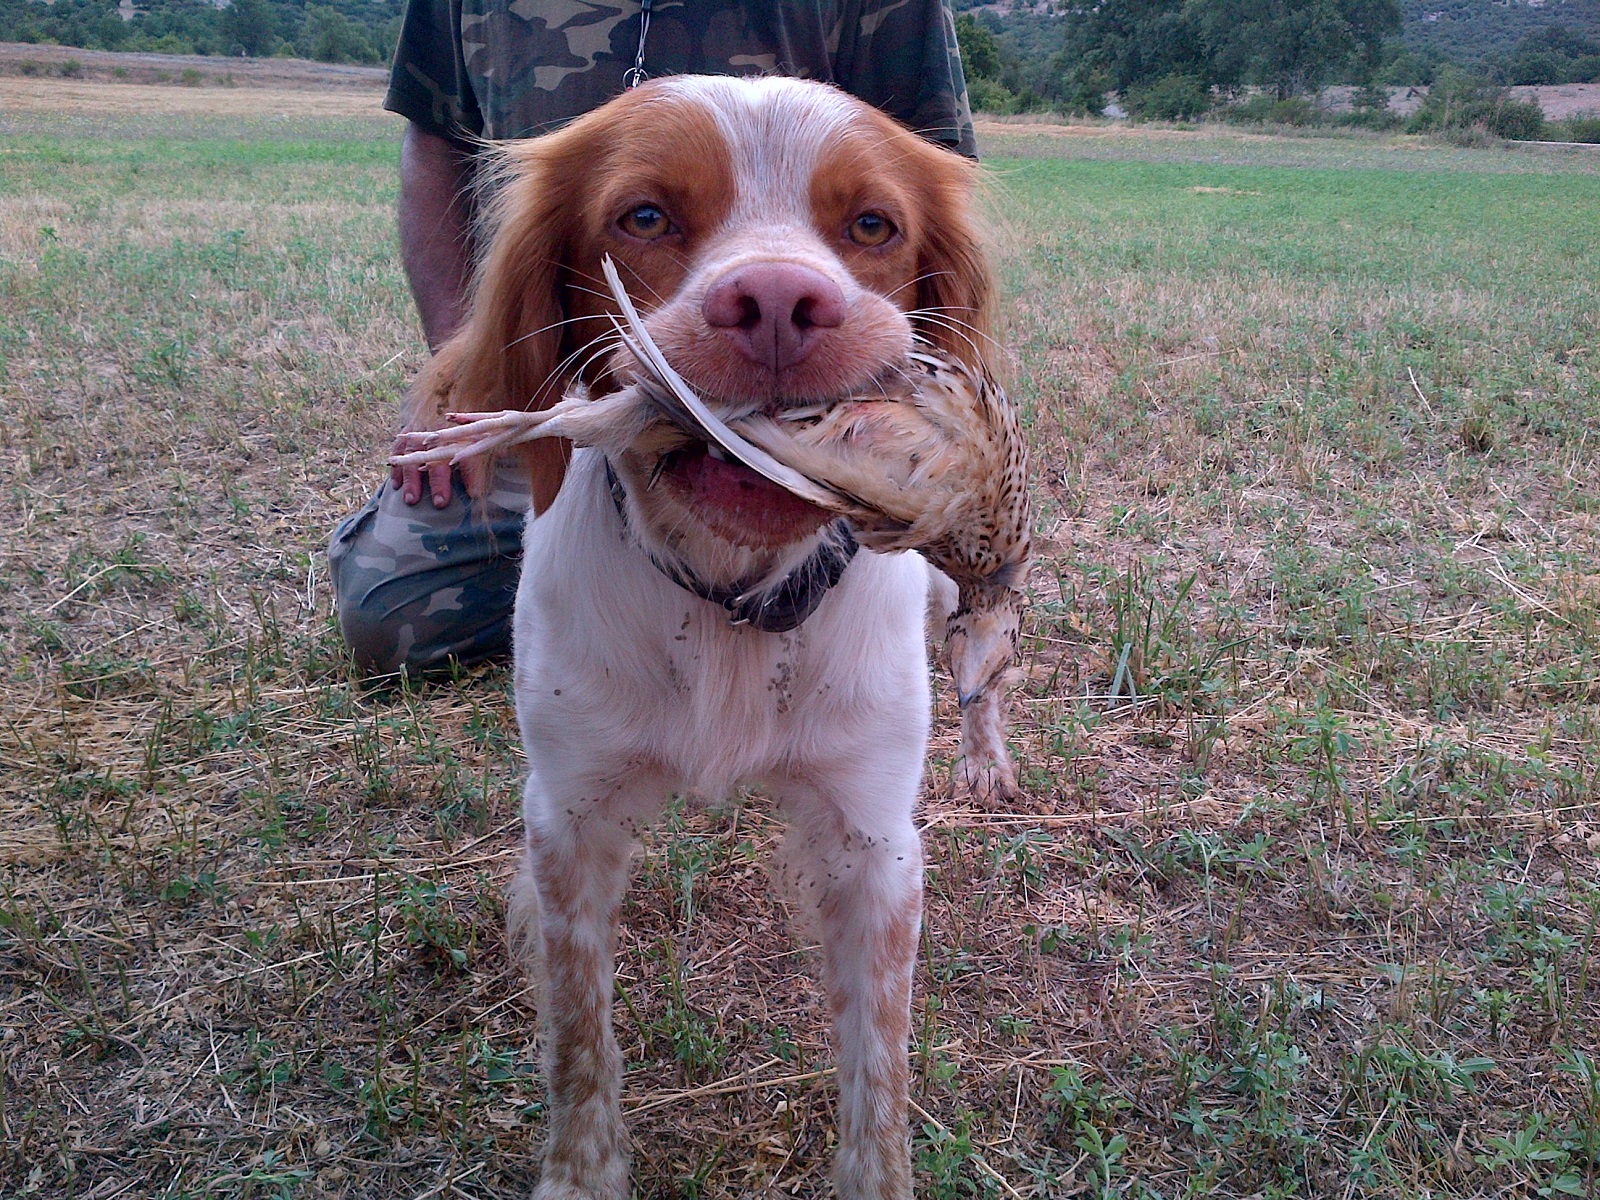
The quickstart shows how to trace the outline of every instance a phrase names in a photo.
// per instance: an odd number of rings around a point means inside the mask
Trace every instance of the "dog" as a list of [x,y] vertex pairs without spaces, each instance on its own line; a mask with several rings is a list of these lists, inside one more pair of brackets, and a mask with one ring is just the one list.
[[[509,907],[540,974],[551,1119],[536,1200],[624,1200],[630,1191],[627,1140],[619,1104],[622,1061],[611,1023],[615,931],[637,833],[677,792],[718,799],[744,783],[763,786],[788,821],[784,860],[819,934],[838,1065],[837,1195],[852,1200],[904,1200],[911,1195],[907,1108],[910,995],[921,914],[922,852],[912,814],[924,767],[930,705],[924,622],[931,571],[917,555],[859,553],[846,525],[707,445],[581,451],[551,439],[525,447],[534,500],[514,621],[516,709],[530,764],[524,797],[525,859]],[[829,85],[790,79],[683,76],[650,81],[550,135],[504,146],[469,319],[432,360],[409,395],[413,428],[441,428],[450,410],[545,409],[576,386],[601,396],[627,382],[600,262],[610,254],[666,359],[707,401],[770,413],[864,393],[922,348],[986,372],[994,290],[971,210],[976,167]]]

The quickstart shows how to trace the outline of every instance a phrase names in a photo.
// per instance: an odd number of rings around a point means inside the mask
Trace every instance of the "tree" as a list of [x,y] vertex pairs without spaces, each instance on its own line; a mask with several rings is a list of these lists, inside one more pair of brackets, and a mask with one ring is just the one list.
[[1378,61],[1385,38],[1400,29],[1401,15],[1397,0],[1189,0],[1183,7],[1206,52],[1214,82],[1251,84],[1270,89],[1279,100],[1316,91],[1340,74],[1360,74],[1366,82]]
[[1056,63],[1067,92],[1081,91],[1085,85],[1102,84],[1119,91],[1174,75],[1187,75],[1211,82],[1207,65],[1194,36],[1183,0],[1101,0],[1068,9],[1064,45]]
[[248,56],[255,57],[271,55],[276,42],[273,15],[267,0],[233,0],[223,15],[223,31],[231,53],[237,50]]
[[376,54],[361,27],[330,6],[307,5],[304,41],[309,49],[309,56],[318,61],[334,63],[375,61]]
[[970,77],[999,81],[1002,69],[1001,51],[993,34],[967,12],[956,17],[955,26],[965,74]]
[[1515,85],[1587,82],[1600,75],[1600,44],[1558,25],[1524,36],[1500,72],[1505,81]]
[[1231,88],[1250,83],[1268,88],[1280,99],[1314,91],[1338,76],[1369,82],[1387,36],[1400,28],[1399,0],[1101,0],[1068,9],[1063,50],[1057,61],[1061,92],[1081,92],[1098,80],[1125,94],[1167,80],[1166,91],[1193,93],[1193,86]]

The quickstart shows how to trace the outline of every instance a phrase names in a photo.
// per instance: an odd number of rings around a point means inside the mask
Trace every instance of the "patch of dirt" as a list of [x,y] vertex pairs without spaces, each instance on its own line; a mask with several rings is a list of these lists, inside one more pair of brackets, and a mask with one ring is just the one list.
[[[1600,113],[1600,83],[1512,87],[1510,91],[1512,99],[1537,103],[1548,120],[1561,120],[1579,114]],[[1408,117],[1420,108],[1428,92],[1428,87],[1395,87],[1390,89],[1389,109],[1398,115]],[[1321,105],[1331,111],[1350,111],[1355,88],[1347,86],[1328,87],[1322,94]]]
[[[1068,138],[1122,140],[1148,138],[1150,131],[1124,120],[1104,121],[1055,115],[1030,114],[1016,117],[977,116],[974,120],[975,132],[980,139],[995,135],[1042,135]],[[1160,134],[1196,138],[1206,136],[1208,131],[1197,128],[1180,129],[1162,128]],[[1230,131],[1231,136],[1236,136],[1238,131]]]
[[104,115],[109,105],[126,114],[273,117],[369,117],[381,114],[382,92],[349,90],[325,92],[288,87],[207,88],[172,85],[127,84],[0,75],[0,111],[12,115],[31,112]]
[[1600,114],[1600,83],[1513,87],[1510,94],[1517,100],[1532,100],[1539,105],[1548,120],[1559,120],[1582,114]]
[[284,90],[344,91],[371,94],[383,91],[389,74],[385,68],[327,64],[295,59],[227,57],[96,51],[63,46],[0,42],[0,76],[25,76],[75,83],[93,81],[126,84],[175,84],[197,89],[220,87]]

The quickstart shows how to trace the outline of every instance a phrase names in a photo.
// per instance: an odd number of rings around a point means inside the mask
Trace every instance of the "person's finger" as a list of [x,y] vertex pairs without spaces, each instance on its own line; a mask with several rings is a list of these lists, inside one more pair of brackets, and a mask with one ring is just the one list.
[[[403,501],[408,505],[415,505],[421,498],[423,488],[422,477],[423,469],[416,466],[405,466],[391,464],[391,486],[400,491]],[[409,433],[401,432],[396,438],[390,449],[390,456],[400,455],[411,449]]]
[[448,506],[452,499],[453,493],[452,471],[448,463],[433,463],[427,469],[434,506],[441,509]]
[[401,492],[404,502],[409,505],[415,504],[420,501],[423,491],[423,469],[415,466],[407,466],[399,468],[402,478]]

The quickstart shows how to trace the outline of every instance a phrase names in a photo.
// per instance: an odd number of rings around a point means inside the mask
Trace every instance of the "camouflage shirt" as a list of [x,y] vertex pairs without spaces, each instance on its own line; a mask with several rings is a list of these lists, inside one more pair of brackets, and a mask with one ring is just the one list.
[[[409,0],[385,105],[426,131],[456,140],[522,138],[545,132],[619,95],[638,48],[641,19],[640,0]],[[645,72],[652,77],[683,73],[759,74],[776,73],[831,82],[879,108],[930,139],[975,157],[975,143],[954,26],[947,0],[655,0],[644,56]]]

